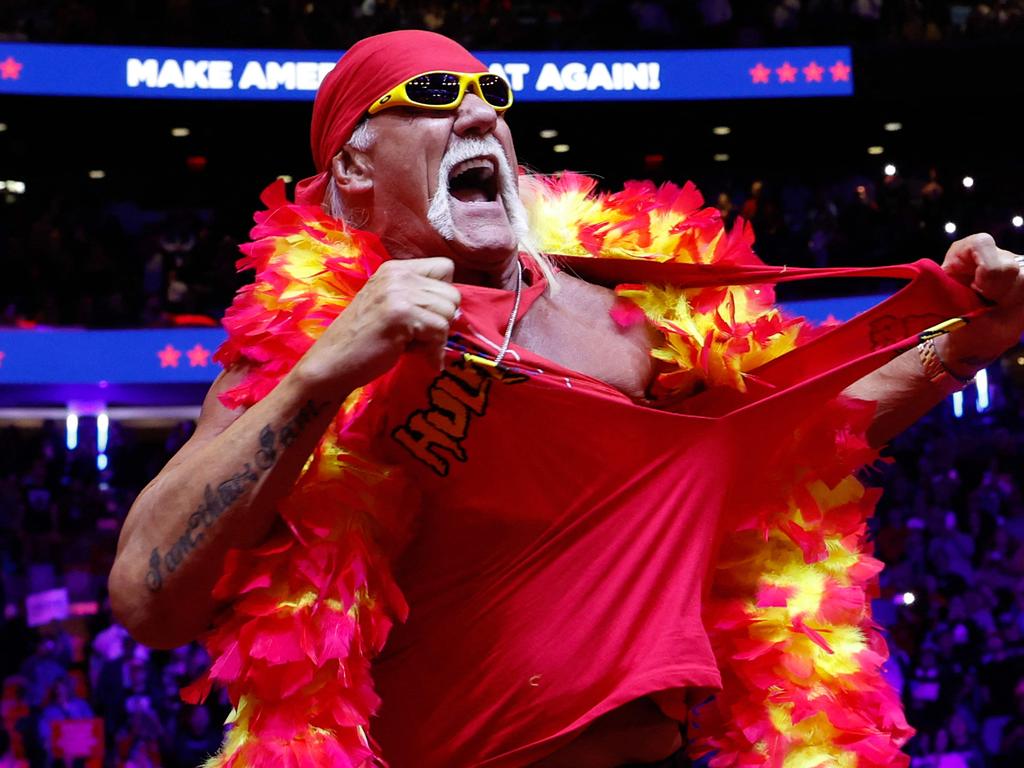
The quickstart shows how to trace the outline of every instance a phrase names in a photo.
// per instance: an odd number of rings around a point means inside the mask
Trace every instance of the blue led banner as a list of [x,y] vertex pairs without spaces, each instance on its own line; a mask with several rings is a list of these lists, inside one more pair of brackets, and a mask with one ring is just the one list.
[[[476,52],[491,69],[509,79],[518,99],[525,101],[587,101],[737,99],[853,95],[852,53],[848,47],[670,51]],[[64,45],[0,42],[0,94],[111,97],[268,100],[311,100],[322,78],[331,70],[341,51],[322,51],[154,48]]]

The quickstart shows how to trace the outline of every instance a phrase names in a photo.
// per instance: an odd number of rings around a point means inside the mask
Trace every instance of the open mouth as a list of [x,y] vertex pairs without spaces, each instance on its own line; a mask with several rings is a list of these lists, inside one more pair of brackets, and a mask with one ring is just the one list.
[[451,196],[463,203],[476,203],[493,202],[497,200],[498,186],[497,172],[494,160],[488,157],[478,157],[463,161],[454,166],[448,176],[448,186]]

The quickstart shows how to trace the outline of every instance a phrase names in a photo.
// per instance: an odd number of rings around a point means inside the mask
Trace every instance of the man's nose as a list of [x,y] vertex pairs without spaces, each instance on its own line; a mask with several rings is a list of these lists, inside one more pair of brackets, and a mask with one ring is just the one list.
[[497,114],[494,109],[476,94],[468,90],[456,112],[454,130],[459,136],[474,135],[486,136],[493,132],[497,124]]

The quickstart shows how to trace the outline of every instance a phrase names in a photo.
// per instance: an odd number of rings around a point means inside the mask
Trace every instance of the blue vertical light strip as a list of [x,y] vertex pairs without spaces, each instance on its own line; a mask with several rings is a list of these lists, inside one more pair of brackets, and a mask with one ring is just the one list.
[[962,391],[953,392],[952,400],[954,416],[959,419],[963,417],[964,409],[964,399]]
[[975,375],[976,399],[976,408],[979,413],[985,412],[990,407],[990,395],[988,375],[986,369],[982,369]]
[[96,429],[97,427],[97,456],[96,461],[98,470],[102,471],[106,469],[108,465],[108,460],[107,451],[109,432],[109,416],[105,411],[101,411],[97,416]]
[[66,419],[66,446],[69,451],[76,450],[78,443],[78,415],[73,412],[68,412]]
[[97,415],[97,452],[101,454],[106,453],[108,441],[109,427],[109,416],[104,410]]

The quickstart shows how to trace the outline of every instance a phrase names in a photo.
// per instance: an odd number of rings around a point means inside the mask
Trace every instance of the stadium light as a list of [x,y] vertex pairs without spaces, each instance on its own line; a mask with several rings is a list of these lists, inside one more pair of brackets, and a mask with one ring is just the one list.
[[718,153],[713,156],[714,161],[719,162],[728,162],[730,159],[730,155],[726,153]]
[[8,127],[9,126],[5,123],[0,122],[0,133],[7,131]]
[[959,419],[963,417],[963,391],[958,391],[953,393],[952,398],[954,416]]
[[955,223],[950,221],[945,224],[944,229],[947,234],[952,235],[956,233],[957,227]]
[[175,127],[171,129],[171,135],[176,138],[182,138],[190,136],[190,129],[186,127]]
[[897,171],[896,166],[892,164],[887,164],[884,168],[885,175],[891,177],[896,175]]
[[965,176],[962,181],[963,186],[968,189],[972,188],[974,185],[974,181],[973,177],[969,176]]
[[912,605],[916,600],[916,596],[911,592],[905,592],[902,596],[904,605]]
[[287,184],[292,183],[293,179],[292,175],[285,174],[281,174],[276,177],[281,180]]
[[977,392],[976,403],[976,408],[979,413],[986,411],[990,405],[990,394],[987,370],[983,368],[977,372],[975,379],[975,384]]
[[883,146],[876,145],[868,147],[867,151],[869,155],[877,156],[883,154],[884,150]]
[[101,453],[97,455],[96,461],[97,469],[101,471],[105,470],[108,466],[108,458],[105,453]]
[[555,139],[558,135],[558,131],[554,129],[544,129],[539,132],[540,137],[543,139]]
[[89,178],[97,180],[105,178],[105,172],[101,169],[97,169],[91,170],[88,173]]
[[563,144],[555,144],[552,148],[554,152],[559,153],[568,153],[571,147],[567,144],[561,143]]
[[66,419],[66,446],[69,451],[76,450],[78,443],[78,415],[73,412],[68,412]]
[[106,412],[102,412],[97,415],[97,453],[104,454],[107,450],[109,431],[109,417]]
[[0,182],[0,191],[5,190],[13,194],[24,194],[26,190],[26,186],[25,182],[17,180],[11,180],[9,179],[4,182]]
[[712,129],[713,134],[717,136],[725,136],[731,134],[731,128],[728,126],[717,126]]
[[1012,219],[1012,225],[1017,228],[1024,226],[1024,217],[1019,215],[1015,215]]
[[884,129],[888,132],[895,132],[899,131],[903,128],[902,123],[898,122],[888,122],[884,124]]

